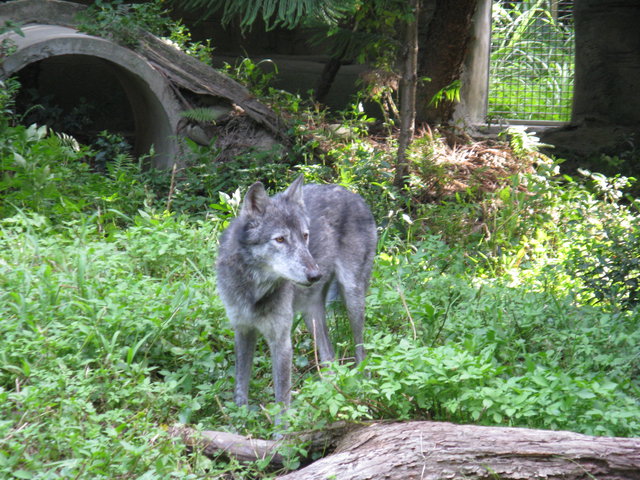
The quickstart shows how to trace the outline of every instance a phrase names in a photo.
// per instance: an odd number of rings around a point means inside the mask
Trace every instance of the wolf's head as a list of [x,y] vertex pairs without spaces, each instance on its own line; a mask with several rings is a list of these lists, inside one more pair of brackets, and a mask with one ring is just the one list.
[[272,197],[268,196],[262,183],[258,182],[252,185],[245,196],[239,217],[244,221],[244,231],[243,242],[247,249],[247,253],[269,273],[301,285],[308,286],[320,279],[322,275],[316,262],[309,251],[309,220],[306,213],[302,191],[303,177],[299,176],[285,191]]

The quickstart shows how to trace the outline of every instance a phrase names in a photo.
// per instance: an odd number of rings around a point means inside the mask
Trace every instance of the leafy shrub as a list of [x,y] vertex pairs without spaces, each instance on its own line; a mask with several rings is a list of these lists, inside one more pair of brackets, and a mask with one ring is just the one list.
[[164,6],[162,0],[140,3],[124,3],[120,0],[97,0],[78,16],[78,29],[90,34],[109,38],[116,42],[128,47],[136,47],[140,39],[140,31],[144,30],[160,37],[164,37],[166,42],[205,63],[210,64],[213,50],[209,41],[204,42],[196,42],[192,41],[189,29],[179,21],[172,20]]
[[131,47],[137,46],[139,39],[139,30],[146,30],[153,34],[160,35],[166,31],[168,21],[166,16],[167,12],[159,1],[149,2],[139,4],[129,3],[124,3],[120,0],[110,1],[98,0],[90,7],[79,15],[79,29],[93,35],[102,36],[108,36],[120,44]]
[[54,157],[62,163],[69,161],[80,160],[82,153],[74,151],[62,144],[58,137],[48,134],[47,127],[29,126],[5,127],[2,137],[1,154],[1,170],[3,174],[0,186],[5,202],[3,202],[3,216],[16,208],[23,208],[28,207],[40,212],[56,203],[60,196],[58,186],[62,180],[52,169],[51,162]]
[[113,241],[124,249],[143,275],[161,278],[171,278],[175,275],[183,275],[185,271],[207,279],[212,276],[215,263],[215,246],[214,241],[217,237],[218,222],[197,222],[198,230],[184,219],[178,218],[166,212],[161,215],[152,215],[144,211],[140,211],[129,228],[114,235]]
[[374,335],[368,346],[369,354],[365,362],[355,370],[343,365],[333,365],[321,383],[314,379],[304,384],[295,402],[302,405],[299,422],[306,423],[311,415],[314,421],[357,420],[374,418],[411,419],[419,418],[459,422],[575,430],[593,434],[616,435],[635,434],[640,427],[637,417],[637,401],[632,397],[619,391],[621,386],[604,378],[593,379],[574,377],[563,372],[530,363],[524,375],[510,375],[506,367],[495,364],[491,347],[475,355],[454,344],[432,347],[419,346],[407,339],[394,336]]
[[7,78],[9,79],[0,80],[0,121],[3,129],[8,126],[8,122],[14,115],[15,101],[18,90],[19,92],[20,85],[18,81],[13,78]]
[[[625,177],[616,177],[609,179],[600,174],[582,172],[593,180],[594,194],[578,190],[574,195],[571,202],[566,204],[564,214],[567,235],[565,268],[579,280],[579,288],[586,301],[590,299],[617,309],[623,309],[636,306],[640,298],[640,231],[639,226],[640,216],[627,205],[619,202],[623,197],[622,189],[630,185],[630,180]],[[603,201],[597,199],[596,195],[603,197]]]
[[219,197],[221,193],[232,192],[240,188],[245,189],[259,179],[269,188],[279,190],[292,181],[295,174],[289,160],[274,161],[272,151],[249,151],[237,156],[233,160],[224,162],[219,161],[219,152],[212,143],[210,146],[202,146],[188,140],[186,142],[187,152],[182,159],[183,167],[172,170],[163,170],[151,169],[142,173],[140,179],[154,196],[148,203],[158,210],[164,210],[198,216],[206,216],[220,210]]
[[[131,157],[125,154],[120,154],[109,160],[85,147],[81,147],[69,137],[54,134],[44,126],[31,125],[4,128],[0,142],[0,170],[2,174],[0,181],[0,191],[4,200],[0,208],[0,218],[10,216],[21,210],[46,215],[57,223],[72,220],[78,220],[84,215],[96,215],[103,231],[112,230],[116,224],[142,207],[150,194],[141,181],[141,163],[133,163]],[[90,164],[94,155],[98,155],[105,164],[106,173],[99,173],[93,170]]]
[[244,58],[234,65],[225,64],[222,71],[247,87],[256,95],[265,96],[272,92],[271,85],[275,78],[278,72],[277,66],[271,59],[265,59],[256,63],[249,58]]
[[131,153],[131,145],[120,135],[111,133],[107,131],[102,131],[93,142],[93,147],[96,153],[93,156],[93,167],[99,172],[105,172],[108,164],[110,167],[110,173],[113,175],[115,171],[124,169],[124,161],[128,161],[133,164]]

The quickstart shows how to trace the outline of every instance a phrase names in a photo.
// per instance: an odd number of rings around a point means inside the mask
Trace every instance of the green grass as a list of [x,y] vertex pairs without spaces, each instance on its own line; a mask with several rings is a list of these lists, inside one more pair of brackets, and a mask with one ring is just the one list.
[[[189,385],[197,377],[200,383],[206,383],[215,368],[223,378],[229,375],[229,362],[221,361],[213,348],[219,344],[231,349],[231,334],[221,326],[222,312],[212,299],[215,295],[210,273],[215,247],[211,226],[163,222],[159,229],[152,219],[106,241],[96,236],[96,225],[72,226],[60,234],[51,230],[42,216],[20,215],[4,220],[0,238],[3,253],[0,265],[0,335],[3,339],[0,355],[0,409],[3,420],[0,429],[0,463],[3,472],[30,472],[35,476],[109,478],[151,468],[165,474],[187,461],[180,458],[183,449],[168,438],[162,425],[174,423],[199,397]],[[214,327],[218,336],[213,343],[206,340]],[[189,371],[182,361],[189,357]],[[227,391],[231,384],[217,387]]]

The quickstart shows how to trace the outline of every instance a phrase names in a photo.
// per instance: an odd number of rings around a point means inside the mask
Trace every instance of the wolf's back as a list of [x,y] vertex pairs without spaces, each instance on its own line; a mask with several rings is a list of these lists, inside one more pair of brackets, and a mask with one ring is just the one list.
[[351,192],[338,185],[322,185],[311,184],[304,186],[303,192],[306,212],[310,221],[310,251],[319,263],[324,263],[328,257],[341,262],[349,271],[359,271],[368,280],[377,243],[377,237],[375,220],[369,208],[361,196]]

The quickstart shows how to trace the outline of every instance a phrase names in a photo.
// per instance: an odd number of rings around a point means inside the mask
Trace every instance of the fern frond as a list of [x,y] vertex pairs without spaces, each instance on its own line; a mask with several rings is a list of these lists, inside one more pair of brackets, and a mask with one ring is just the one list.
[[220,1],[210,0],[186,0],[179,3],[182,8],[201,11],[204,17],[210,17],[216,13],[222,12],[222,24],[228,24],[234,19],[239,18],[241,28],[245,29],[250,28],[259,16],[265,23],[267,30],[277,27],[294,28],[304,20],[311,18],[321,19],[325,23],[337,23],[338,19],[342,18],[352,10],[351,2],[346,2],[342,0],[224,0]]
[[72,136],[65,133],[60,132],[56,133],[61,145],[72,150],[76,152],[80,151],[80,146],[78,141]]
[[200,123],[207,123],[214,124],[221,118],[229,112],[229,109],[222,107],[199,107],[181,112],[181,116],[193,121]]

